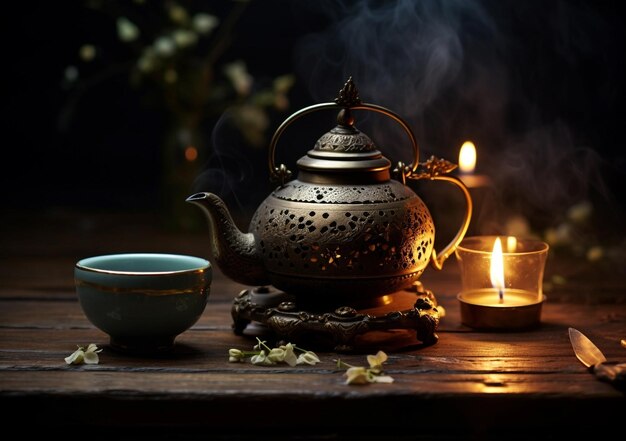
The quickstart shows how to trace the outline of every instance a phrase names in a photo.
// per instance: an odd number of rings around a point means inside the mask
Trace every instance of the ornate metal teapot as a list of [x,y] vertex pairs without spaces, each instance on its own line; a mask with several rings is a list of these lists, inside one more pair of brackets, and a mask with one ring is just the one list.
[[[223,201],[215,194],[203,192],[192,195],[186,200],[201,207],[208,217],[213,257],[223,273],[235,281],[247,285],[270,285],[296,296],[299,302],[314,304],[360,304],[365,300],[408,288],[417,280],[430,263],[439,270],[464,237],[471,219],[472,203],[468,190],[458,178],[446,175],[457,166],[445,160],[432,157],[424,163],[419,163],[419,151],[415,137],[408,125],[392,111],[380,106],[361,102],[351,77],[333,103],[323,103],[304,108],[288,117],[277,129],[271,141],[268,160],[271,176],[281,184],[260,204],[252,219],[247,233],[241,232],[234,223]],[[435,226],[428,208],[416,193],[406,185],[407,179],[426,179],[452,182],[462,190],[467,202],[464,219],[454,239],[439,252],[434,251]],[[338,109],[337,126],[320,138],[309,152],[297,161],[299,171],[297,179],[292,179],[286,165],[275,166],[275,152],[277,143],[284,130],[294,121],[312,112],[324,109]],[[399,123],[408,136],[413,148],[413,161],[409,165],[399,162],[393,172],[398,179],[391,179],[391,162],[383,156],[368,136],[355,128],[352,110],[368,110],[382,114]]]

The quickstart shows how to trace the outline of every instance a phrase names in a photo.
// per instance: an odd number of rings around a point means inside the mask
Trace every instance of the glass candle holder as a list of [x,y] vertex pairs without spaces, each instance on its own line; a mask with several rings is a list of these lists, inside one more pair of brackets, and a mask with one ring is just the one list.
[[464,325],[477,329],[510,330],[526,329],[536,327],[540,324],[541,308],[546,299],[542,290],[544,270],[549,247],[545,242],[533,239],[522,239],[510,236],[474,236],[465,238],[455,252],[460,269],[462,290],[457,297],[460,303],[461,320]]

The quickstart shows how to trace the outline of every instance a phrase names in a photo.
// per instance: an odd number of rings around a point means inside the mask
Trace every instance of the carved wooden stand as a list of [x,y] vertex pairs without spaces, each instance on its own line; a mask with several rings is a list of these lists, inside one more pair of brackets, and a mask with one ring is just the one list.
[[379,314],[363,313],[350,306],[343,306],[336,308],[331,312],[320,312],[309,310],[300,310],[296,304],[294,296],[267,286],[242,290],[234,300],[231,312],[233,319],[233,329],[236,335],[254,334],[246,331],[255,328],[258,333],[272,334],[276,339],[296,343],[305,340],[309,344],[328,346],[339,353],[354,350],[357,337],[373,331],[408,330],[415,330],[417,340],[426,345],[433,345],[438,339],[436,332],[441,317],[434,294],[429,290],[424,289],[421,282],[415,282],[410,290],[403,291],[404,295],[414,295],[415,301],[412,308]]

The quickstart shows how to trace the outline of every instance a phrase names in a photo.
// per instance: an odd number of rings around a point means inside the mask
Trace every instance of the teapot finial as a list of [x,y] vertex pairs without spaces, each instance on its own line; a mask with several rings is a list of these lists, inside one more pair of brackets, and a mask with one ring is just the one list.
[[342,107],[347,108],[357,106],[361,104],[361,102],[358,91],[352,79],[351,75],[346,82],[343,87],[339,92],[339,96],[335,98],[334,102]]

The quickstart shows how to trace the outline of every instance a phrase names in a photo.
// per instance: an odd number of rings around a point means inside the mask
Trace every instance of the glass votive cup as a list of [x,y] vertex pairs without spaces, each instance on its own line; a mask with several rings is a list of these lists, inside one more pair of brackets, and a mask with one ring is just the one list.
[[[472,328],[487,330],[520,330],[534,328],[540,325],[542,306],[546,299],[542,289],[545,265],[549,248],[547,243],[534,239],[519,238],[511,236],[470,236],[463,239],[455,252],[460,269],[461,279],[461,291],[457,296],[460,303],[461,323]],[[495,241],[500,237],[502,251],[503,289],[494,287],[491,275]]]

